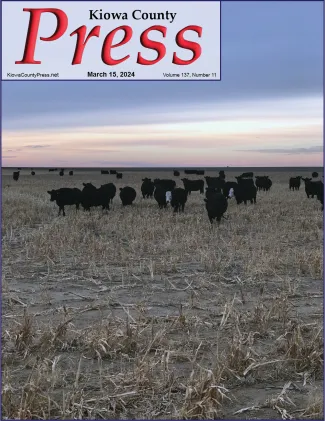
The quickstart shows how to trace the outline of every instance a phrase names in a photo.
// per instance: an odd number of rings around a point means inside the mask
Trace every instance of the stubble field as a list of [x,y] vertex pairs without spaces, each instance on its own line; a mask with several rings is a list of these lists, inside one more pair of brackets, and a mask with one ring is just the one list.
[[[196,191],[189,197],[184,214],[174,215],[170,209],[160,211],[154,199],[143,200],[140,193],[141,178],[174,178],[171,172],[124,172],[123,180],[116,180],[115,176],[79,170],[71,177],[38,170],[33,178],[26,169],[17,183],[12,180],[11,171],[3,170],[2,191],[2,419],[266,419],[323,419],[323,215],[320,202],[306,197],[303,184],[298,192],[289,192],[288,178],[296,175],[309,176],[310,173],[266,172],[274,182],[270,192],[258,192],[256,205],[238,205],[231,199],[226,216],[218,227],[211,228],[201,195]],[[129,185],[138,190],[134,206],[123,208],[117,194],[110,210],[92,209],[90,213],[75,210],[75,206],[66,207],[66,217],[57,217],[58,207],[49,200],[48,190],[63,187],[82,187],[82,182],[91,182],[98,187],[111,181],[118,187]],[[226,171],[227,180],[233,180],[238,173]],[[174,179],[182,187],[181,177]],[[206,175],[217,175],[209,170]]]

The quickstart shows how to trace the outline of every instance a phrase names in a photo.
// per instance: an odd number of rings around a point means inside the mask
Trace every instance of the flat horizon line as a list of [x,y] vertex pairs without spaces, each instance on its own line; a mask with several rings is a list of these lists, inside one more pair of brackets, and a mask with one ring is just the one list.
[[98,170],[103,169],[122,169],[131,171],[144,169],[157,170],[162,169],[166,170],[170,169],[174,170],[181,169],[205,169],[209,170],[220,169],[226,169],[230,170],[239,169],[266,169],[300,169],[304,168],[308,169],[313,168],[323,169],[323,166],[259,166],[161,166],[157,167],[145,166],[134,167],[112,166],[95,166],[91,167],[81,166],[71,166],[54,165],[50,166],[5,166],[7,167],[2,166],[2,169],[14,169],[18,168],[25,169],[47,169],[51,168],[78,169],[94,169]]

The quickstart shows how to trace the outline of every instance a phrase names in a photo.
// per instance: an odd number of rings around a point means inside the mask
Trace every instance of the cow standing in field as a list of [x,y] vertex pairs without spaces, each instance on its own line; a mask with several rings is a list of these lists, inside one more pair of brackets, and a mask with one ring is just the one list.
[[117,174],[117,170],[111,170],[108,172],[112,175],[116,175]]
[[180,176],[180,172],[176,170],[174,170],[173,175],[176,176]]
[[64,171],[62,168],[61,171],[59,173],[60,176],[64,176]]
[[223,189],[223,188],[225,185],[225,179],[224,179],[220,177],[214,177],[206,176],[204,177],[206,181],[208,187],[213,187],[217,189]]
[[14,181],[18,181],[20,175],[20,171],[14,171],[13,174],[13,179]]
[[102,210],[103,209],[109,210],[110,197],[109,196],[106,188],[101,187],[98,189],[91,183],[83,183],[84,187],[82,191],[81,202],[82,207],[87,211],[90,211],[90,208],[93,207],[102,206]]
[[169,200],[169,195],[167,195],[167,192],[170,193],[166,188],[164,185],[159,184],[157,185],[156,186],[154,192],[154,197],[157,202],[160,209],[168,207],[167,206],[167,204]]
[[257,188],[257,190],[269,191],[272,185],[272,181],[269,178],[269,176],[255,176],[256,179],[255,184]]
[[264,187],[265,191],[269,191],[271,189],[273,182],[272,184],[272,180],[268,177],[270,176],[265,176]]
[[35,171],[31,171],[31,175],[34,176],[35,176]]
[[67,205],[76,205],[76,211],[78,210],[82,199],[82,193],[80,189],[76,188],[60,188],[60,189],[48,191],[48,194],[50,194],[50,201],[55,201],[56,203],[59,207],[59,211],[58,216],[60,215],[61,211],[63,212],[63,216],[65,216],[65,211],[64,207]]
[[318,192],[317,186],[317,182],[313,181],[312,182],[312,178],[304,178],[302,177],[303,182],[304,180],[305,186],[305,192],[307,196],[307,198],[314,198],[315,195],[317,195],[317,190]]
[[171,191],[176,187],[176,183],[174,180],[166,179],[154,179],[154,183],[155,187],[160,186],[161,186],[166,189],[164,190],[166,191]]
[[144,178],[141,186],[141,190],[143,198],[152,198],[154,192],[155,186],[153,182],[148,178]]
[[183,212],[184,212],[185,204],[187,200],[188,193],[185,189],[181,188],[175,188],[171,193],[171,200],[170,202],[173,209],[174,209],[174,213],[182,211]]
[[108,175],[109,173],[109,171],[107,170],[101,170],[101,175]]
[[73,171],[71,169],[69,172],[69,176],[73,176]]
[[195,170],[191,169],[185,169],[184,172],[186,175],[195,175],[197,174],[197,170],[193,169]]
[[116,192],[116,186],[112,183],[106,183],[108,184],[101,185],[101,186],[99,189],[100,194],[101,194],[106,197],[106,195],[109,199],[109,201],[112,205],[113,201],[114,196],[115,198]]
[[302,176],[299,176],[295,177],[291,177],[289,180],[289,189],[293,191],[295,190],[299,190],[300,189],[301,181]]
[[257,189],[252,178],[243,178],[242,176],[238,176],[237,178],[236,176],[237,181],[237,185],[234,189],[234,195],[236,199],[236,201],[238,205],[242,203],[243,201],[246,206],[248,200],[252,203],[256,203],[256,199]]
[[246,173],[242,173],[239,177],[244,178],[252,178],[254,177],[254,173],[252,172],[244,172]]
[[136,192],[134,188],[127,186],[123,188],[120,188],[120,198],[122,202],[122,205],[125,206],[132,205],[136,197]]
[[206,198],[204,199],[206,208],[211,225],[216,218],[218,224],[220,224],[221,219],[227,210],[228,206],[228,202],[225,196],[220,192],[216,191],[212,191],[213,188],[209,187],[206,192]]
[[221,189],[217,189],[213,187],[206,187],[205,190],[205,198],[208,199],[216,193],[221,193]]
[[190,180],[186,178],[184,178],[180,180],[183,181],[184,187],[188,195],[190,195],[192,191],[200,191],[201,194],[205,193],[204,192],[204,180]]
[[256,176],[255,179],[256,177],[255,184],[258,191],[259,191],[263,189],[263,177],[261,176]]
[[308,178],[303,179],[305,182],[305,189],[308,199],[310,195],[313,199],[314,195],[315,195],[318,201],[319,200],[320,201],[322,206],[321,210],[323,211],[324,209],[324,184],[322,180],[320,178],[318,172],[314,171],[313,173],[312,171],[312,179]]
[[116,173],[116,178],[118,179],[122,179],[123,175],[122,173]]
[[224,195],[226,198],[230,198],[230,190],[233,189],[234,191],[237,186],[238,188],[238,183],[229,181],[227,182],[226,182],[222,190]]
[[225,180],[226,176],[225,175],[225,171],[224,170],[220,170],[219,173],[219,178]]

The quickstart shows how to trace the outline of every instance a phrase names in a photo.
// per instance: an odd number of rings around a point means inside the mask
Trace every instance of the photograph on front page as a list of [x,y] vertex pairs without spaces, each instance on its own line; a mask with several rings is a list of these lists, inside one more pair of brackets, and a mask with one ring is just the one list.
[[27,1],[2,1],[2,419],[323,419],[323,324],[323,1],[294,1],[149,1],[129,2]]

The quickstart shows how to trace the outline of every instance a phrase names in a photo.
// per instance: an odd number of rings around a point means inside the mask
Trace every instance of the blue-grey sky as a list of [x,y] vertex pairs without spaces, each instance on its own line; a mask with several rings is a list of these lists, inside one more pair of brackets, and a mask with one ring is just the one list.
[[323,60],[323,2],[281,2],[263,1],[243,2],[223,2],[221,19],[222,23],[222,81],[218,82],[42,82],[3,82],[3,165],[52,165],[64,161],[72,166],[133,165],[163,166],[174,165],[316,165],[322,165],[323,132],[322,128]]

